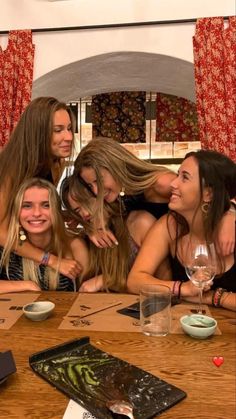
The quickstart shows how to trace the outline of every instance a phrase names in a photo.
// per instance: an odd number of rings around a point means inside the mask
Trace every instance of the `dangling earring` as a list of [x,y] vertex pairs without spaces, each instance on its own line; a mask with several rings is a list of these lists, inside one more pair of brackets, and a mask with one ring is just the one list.
[[201,204],[201,209],[204,214],[208,214],[210,205],[210,203],[208,202],[203,201],[202,206]]
[[25,232],[21,226],[20,225],[19,234],[19,245],[21,246],[23,243],[27,238]]
[[126,196],[125,195],[125,189],[126,188],[122,187],[120,193],[118,194],[122,197]]

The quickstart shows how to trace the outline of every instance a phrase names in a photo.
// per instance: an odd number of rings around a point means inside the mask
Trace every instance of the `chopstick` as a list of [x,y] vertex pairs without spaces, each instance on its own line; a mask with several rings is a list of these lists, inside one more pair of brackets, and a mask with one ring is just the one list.
[[98,309],[94,311],[80,316],[81,315],[70,315],[63,317],[66,318],[77,318],[81,319],[97,313],[104,311],[108,309],[119,305],[122,304],[122,301],[120,301],[115,303],[114,303],[106,306],[102,308]]

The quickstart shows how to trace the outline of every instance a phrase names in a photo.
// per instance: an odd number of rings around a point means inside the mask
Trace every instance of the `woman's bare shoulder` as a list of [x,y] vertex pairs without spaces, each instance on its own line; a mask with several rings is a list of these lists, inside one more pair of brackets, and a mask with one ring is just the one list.
[[153,224],[156,220],[156,219],[152,214],[147,211],[143,210],[135,210],[130,212],[127,218],[127,225],[133,225],[136,227],[141,224]]

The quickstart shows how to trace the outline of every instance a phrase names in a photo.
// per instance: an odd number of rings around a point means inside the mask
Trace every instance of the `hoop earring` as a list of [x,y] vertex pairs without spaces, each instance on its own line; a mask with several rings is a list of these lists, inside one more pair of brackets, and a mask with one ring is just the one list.
[[20,246],[23,245],[23,242],[26,241],[27,237],[25,233],[25,232],[21,226],[20,225],[19,234],[19,244]]
[[125,195],[125,189],[126,188],[122,187],[120,193],[118,194],[122,197],[126,196]]
[[208,214],[209,210],[210,204],[209,202],[203,202],[201,206],[201,209],[204,214]]

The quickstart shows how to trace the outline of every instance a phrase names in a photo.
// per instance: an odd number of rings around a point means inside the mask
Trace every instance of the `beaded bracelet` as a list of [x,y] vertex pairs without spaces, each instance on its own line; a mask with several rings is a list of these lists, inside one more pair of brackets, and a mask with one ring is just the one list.
[[172,293],[174,295],[178,297],[179,296],[179,292],[181,281],[175,281],[173,286]]
[[41,260],[40,265],[48,266],[50,255],[50,253],[49,252],[45,252]]
[[223,293],[227,291],[227,290],[222,288],[218,288],[213,292],[212,299],[212,305],[215,307],[220,307],[220,304]]

